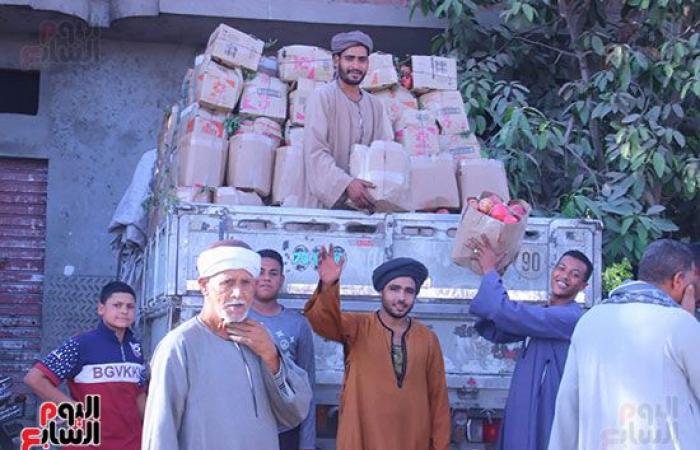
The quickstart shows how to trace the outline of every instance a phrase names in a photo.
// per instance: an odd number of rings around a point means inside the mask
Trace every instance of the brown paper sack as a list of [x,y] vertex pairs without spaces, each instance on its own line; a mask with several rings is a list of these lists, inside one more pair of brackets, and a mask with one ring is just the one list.
[[213,186],[222,186],[226,162],[226,143],[224,136],[223,115],[218,115],[200,108],[197,104],[193,104],[183,110],[178,127],[178,147],[177,151],[178,181],[178,186],[192,186],[196,185]]
[[207,55],[201,55],[196,58],[194,74],[194,97],[199,104],[208,108],[225,112],[231,112],[237,104],[243,88],[243,78],[240,68],[233,69],[222,66],[218,64]]
[[211,188],[204,186],[181,186],[175,188],[175,197],[182,202],[197,203],[211,203]]
[[264,117],[259,117],[253,120],[245,120],[240,123],[240,125],[235,134],[246,134],[244,133],[262,134],[270,137],[274,139],[278,142],[282,140],[282,128],[279,123],[271,119]]
[[278,61],[280,78],[285,81],[290,82],[296,81],[303,78],[319,81],[332,81],[334,74],[334,69],[332,55],[329,51],[318,47],[299,45],[294,45],[281,48],[278,52]]
[[482,240],[482,234],[487,237],[497,253],[504,253],[506,256],[496,268],[499,272],[504,269],[514,261],[521,246],[527,226],[527,221],[530,211],[530,205],[523,201],[517,201],[526,209],[526,215],[516,224],[506,224],[478,211],[474,208],[466,207],[462,214],[461,220],[455,238],[451,257],[453,262],[458,265],[469,268],[476,273],[482,275],[483,273],[471,249],[465,246],[472,239]]
[[457,183],[455,163],[449,154],[432,156],[417,156],[411,157],[411,188],[413,209],[417,211],[434,211],[441,208],[454,209],[459,209],[460,205],[459,193]]
[[242,116],[257,117],[261,116],[273,119],[281,123],[286,119],[287,109],[287,85],[279,79],[260,73],[255,76],[252,80],[246,82],[244,87],[240,105],[239,112]]
[[286,146],[277,149],[275,153],[275,159],[272,192],[272,204],[287,207],[302,207],[304,199],[305,191],[303,176],[303,151],[302,147]]
[[293,125],[303,126],[305,122],[305,110],[307,101],[315,89],[326,83],[324,82],[305,79],[299,79],[296,84],[296,89],[289,94],[289,119]]
[[285,144],[288,146],[292,146],[296,147],[303,148],[304,138],[304,127],[290,127],[292,126],[286,128],[285,133]]
[[375,212],[407,211],[411,209],[410,177],[410,160],[409,156],[400,144],[392,141],[374,141],[369,147],[357,144],[352,147],[350,157],[350,176],[372,182],[376,186],[370,189],[370,193],[376,201]]
[[454,135],[440,135],[439,137],[440,153],[449,153],[458,165],[461,160],[468,159],[481,159],[481,147],[476,137],[472,132],[467,137],[462,134]]
[[398,74],[394,64],[393,55],[382,53],[373,53],[369,55],[369,65],[367,73],[360,85],[361,88],[371,91],[385,89],[394,85],[398,84]]
[[461,94],[457,91],[434,91],[423,95],[418,99],[422,109],[430,110],[435,116],[440,127],[441,134],[448,135],[461,134],[470,130],[468,119],[465,112],[463,100]]
[[227,186],[250,191],[254,191],[262,197],[269,195],[271,189],[274,151],[277,146],[274,140],[264,135],[247,133],[233,136],[229,142],[229,161],[227,173]]
[[239,67],[243,67],[254,71],[257,70],[264,46],[264,42],[224,24],[220,24],[214,31],[209,39],[205,53],[209,55],[214,59],[224,65],[232,68]]
[[439,132],[436,124],[434,115],[429,111],[425,111],[405,109],[398,124],[399,129],[395,134],[396,141],[402,143],[407,152],[412,156],[425,156],[439,153]]
[[430,90],[457,90],[457,80],[456,59],[452,58],[433,56],[412,56],[411,58],[413,85],[413,91],[418,92],[426,92]]
[[262,199],[254,192],[245,192],[232,187],[219,187],[215,189],[213,199],[215,204],[232,205],[263,206]]
[[404,110],[409,109],[414,110],[418,110],[418,102],[415,96],[408,90],[401,86],[396,86],[392,88],[375,92],[374,95],[381,100],[384,105],[393,126],[394,132],[398,131],[398,125]]

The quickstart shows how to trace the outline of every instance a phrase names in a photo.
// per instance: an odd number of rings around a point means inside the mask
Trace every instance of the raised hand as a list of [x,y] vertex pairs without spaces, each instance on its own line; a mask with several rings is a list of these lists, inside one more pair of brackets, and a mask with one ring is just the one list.
[[325,246],[321,246],[319,253],[318,272],[322,290],[324,290],[338,281],[342,272],[345,262],[345,257],[342,257],[339,262],[336,262],[334,258],[334,249],[333,244],[330,244],[328,250],[326,250]]

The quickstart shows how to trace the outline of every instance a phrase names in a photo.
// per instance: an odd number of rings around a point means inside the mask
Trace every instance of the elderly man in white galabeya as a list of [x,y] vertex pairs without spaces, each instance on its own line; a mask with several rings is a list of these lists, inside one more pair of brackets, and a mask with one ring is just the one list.
[[256,279],[261,269],[261,257],[241,241],[219,241],[201,253],[197,261],[199,287],[205,299],[201,313],[173,330],[159,343],[152,360],[152,375],[145,415],[142,450],[225,450],[278,449],[277,425],[294,428],[307,416],[311,399],[311,390],[306,373],[280,352],[269,333],[262,324],[246,317],[253,301]]

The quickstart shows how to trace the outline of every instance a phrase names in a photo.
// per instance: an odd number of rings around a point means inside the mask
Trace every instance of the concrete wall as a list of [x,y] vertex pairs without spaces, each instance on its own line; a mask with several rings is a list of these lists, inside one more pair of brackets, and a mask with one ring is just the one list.
[[180,0],[0,0],[0,5],[19,6],[37,11],[45,11],[56,12],[78,18],[95,27],[108,27],[115,21],[126,18],[156,16],[166,14],[190,16],[229,18],[239,18],[261,20],[298,21],[313,23],[352,24],[403,27],[437,27],[444,26],[444,22],[434,18],[417,16],[411,21],[407,15],[409,0],[212,0],[202,1]]
[[[177,99],[182,76],[195,57],[195,48],[191,46],[123,42],[101,39],[96,60],[85,63],[67,62],[47,65],[41,72],[39,114],[35,116],[0,114],[0,155],[46,158],[49,163],[46,275],[66,274],[107,275],[115,273],[115,260],[110,251],[110,236],[106,231],[113,211],[128,185],[134,168],[143,152],[154,147],[163,111]],[[19,68],[22,48],[36,44],[36,38],[5,34],[0,39],[0,68]]]

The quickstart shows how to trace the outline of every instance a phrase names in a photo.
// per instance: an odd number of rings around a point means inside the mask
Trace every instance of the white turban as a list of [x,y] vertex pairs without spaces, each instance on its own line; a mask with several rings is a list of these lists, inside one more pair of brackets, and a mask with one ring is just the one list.
[[259,276],[261,268],[261,258],[259,254],[249,249],[241,247],[225,246],[204,250],[197,259],[197,267],[200,277],[205,278],[210,277],[226,270],[233,270],[242,269],[248,271],[255,279]]

